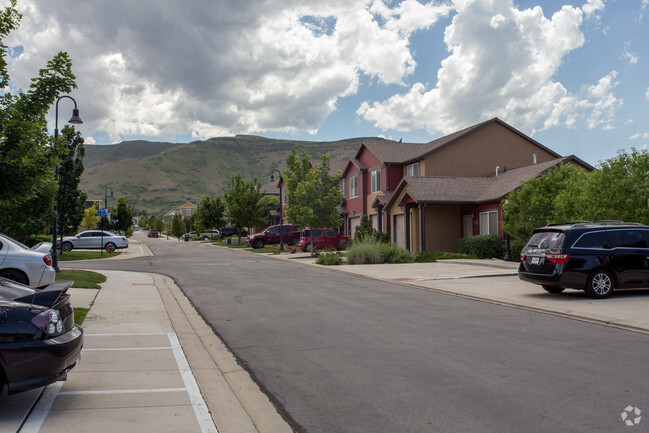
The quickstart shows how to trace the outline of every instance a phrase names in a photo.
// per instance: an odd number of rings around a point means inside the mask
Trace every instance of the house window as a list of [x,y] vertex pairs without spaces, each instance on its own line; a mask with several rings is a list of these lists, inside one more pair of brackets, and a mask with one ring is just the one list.
[[346,184],[346,179],[341,179],[340,182],[340,188],[342,191],[342,195],[343,199],[347,197]]
[[358,197],[359,195],[358,180],[358,176],[353,176],[355,177],[350,178],[350,198]]
[[491,211],[481,212],[479,221],[480,223],[480,234],[494,234],[498,235],[498,210],[489,210]]
[[371,172],[371,193],[381,192],[381,171],[380,169]]
[[412,164],[407,166],[407,176],[419,176],[419,162]]
[[190,217],[191,215],[191,209],[185,209],[185,215],[186,217]]

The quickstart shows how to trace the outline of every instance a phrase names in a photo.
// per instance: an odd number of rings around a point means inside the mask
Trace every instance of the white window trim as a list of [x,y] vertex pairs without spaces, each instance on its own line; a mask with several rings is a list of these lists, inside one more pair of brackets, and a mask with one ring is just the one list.
[[[350,186],[349,184],[350,192],[350,198],[354,198],[359,197],[359,184],[358,186],[359,180],[359,176],[357,175],[350,178]],[[355,192],[354,189],[354,185],[355,187]]]
[[[495,234],[498,235],[498,209],[491,209],[484,211],[480,212],[479,216],[480,234]],[[491,233],[490,224],[491,213],[496,215],[496,233]],[[482,219],[483,215],[487,215],[487,222],[486,231],[483,225]]]
[[342,195],[343,199],[347,197],[346,183],[346,179],[342,178],[340,182],[340,188],[342,191]]
[[[407,166],[406,171],[406,175],[411,176],[419,176],[420,169],[420,165],[418,161],[417,163],[414,163]],[[417,174],[409,174],[410,170],[414,171],[414,167],[417,167]]]
[[371,172],[371,193],[376,193],[381,191],[381,169],[378,169]]

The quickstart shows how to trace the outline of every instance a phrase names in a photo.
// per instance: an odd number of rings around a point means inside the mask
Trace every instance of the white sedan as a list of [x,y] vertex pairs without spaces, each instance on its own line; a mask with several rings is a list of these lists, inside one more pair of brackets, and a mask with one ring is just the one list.
[[55,278],[55,270],[51,267],[52,259],[49,253],[36,251],[31,249],[19,242],[0,233],[0,276],[33,287],[40,287],[54,282]]
[[79,249],[105,249],[110,252],[116,249],[128,248],[128,242],[127,238],[107,231],[95,230],[90,230],[79,233],[75,236],[63,237],[62,247],[63,251],[70,251],[74,248]]

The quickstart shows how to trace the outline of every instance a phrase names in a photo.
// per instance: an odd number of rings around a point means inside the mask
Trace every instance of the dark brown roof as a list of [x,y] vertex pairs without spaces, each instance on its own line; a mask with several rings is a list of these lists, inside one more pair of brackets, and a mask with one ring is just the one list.
[[364,141],[356,156],[356,159],[364,146],[384,164],[399,164],[405,161],[416,157],[426,150],[427,144],[425,143],[406,143],[390,141]]
[[539,176],[550,168],[565,162],[573,161],[575,157],[569,156],[502,172],[497,176],[483,177],[415,177],[405,176],[395,191],[394,199],[397,192],[408,184],[410,188],[407,193],[412,199],[419,203],[440,204],[476,204],[500,201],[511,192],[521,186],[523,181]]

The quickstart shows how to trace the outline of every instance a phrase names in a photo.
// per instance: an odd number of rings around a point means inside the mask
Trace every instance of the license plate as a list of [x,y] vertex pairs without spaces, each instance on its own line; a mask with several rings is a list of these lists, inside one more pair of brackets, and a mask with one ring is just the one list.
[[530,263],[533,265],[537,265],[540,264],[540,258],[538,257],[531,257]]

